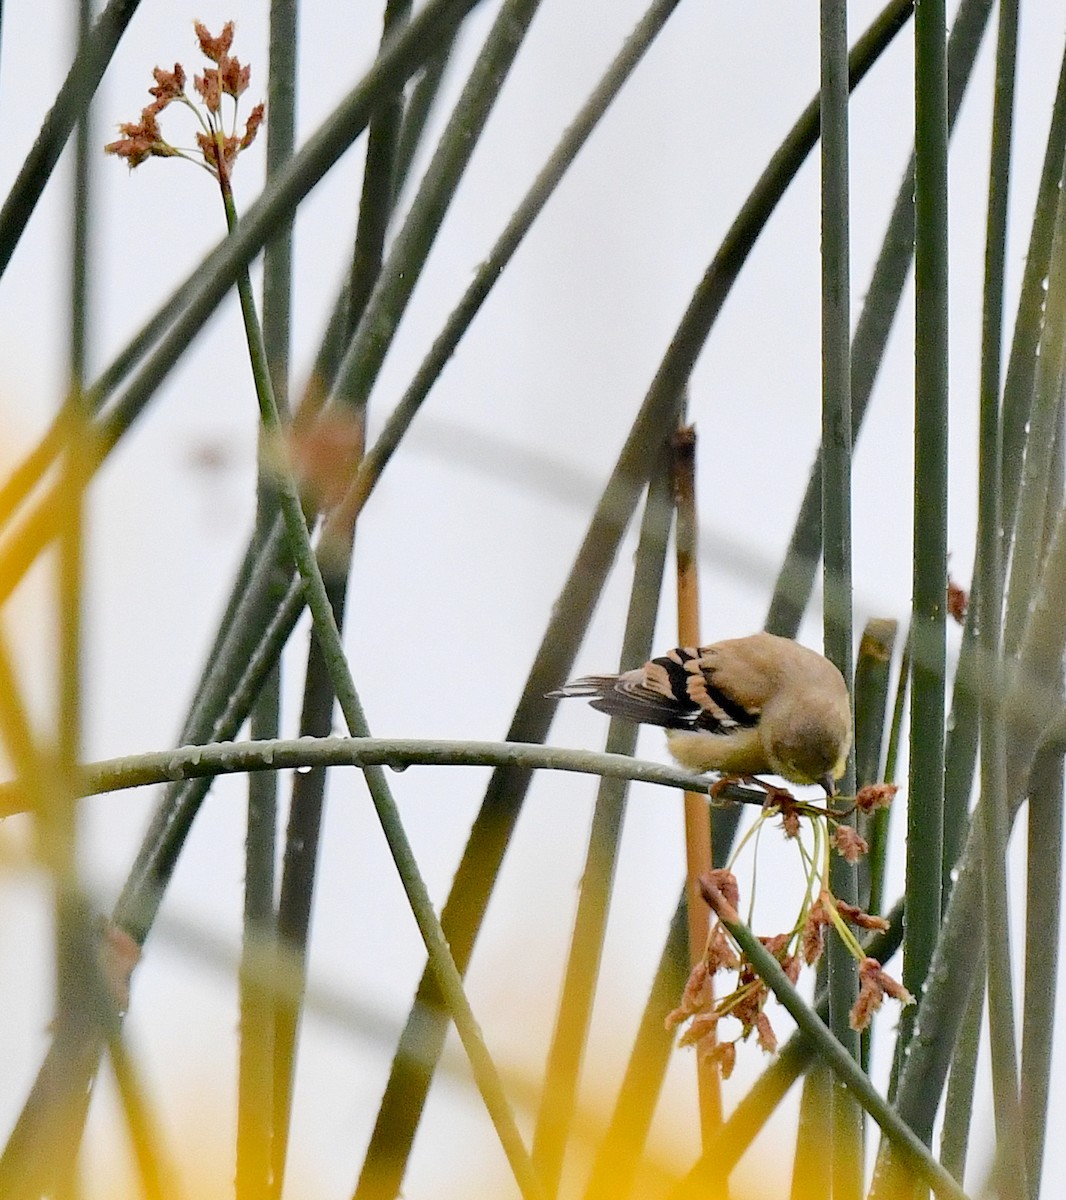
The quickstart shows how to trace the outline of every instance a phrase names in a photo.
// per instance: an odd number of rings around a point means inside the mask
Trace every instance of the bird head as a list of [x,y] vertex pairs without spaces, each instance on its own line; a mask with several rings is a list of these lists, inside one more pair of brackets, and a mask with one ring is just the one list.
[[844,773],[851,742],[851,725],[849,709],[835,703],[823,703],[820,698],[808,698],[806,702],[790,705],[788,711],[777,715],[766,727],[772,731],[772,738],[766,749],[776,772],[796,784],[819,784],[829,797],[836,794],[836,782]]

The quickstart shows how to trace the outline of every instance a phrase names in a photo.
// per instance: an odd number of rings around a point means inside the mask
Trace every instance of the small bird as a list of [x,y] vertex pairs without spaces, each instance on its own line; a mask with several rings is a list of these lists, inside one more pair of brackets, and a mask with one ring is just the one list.
[[829,797],[836,794],[836,782],[844,773],[852,736],[851,703],[841,671],[823,656],[787,638],[762,632],[697,648],[678,648],[622,675],[588,676],[569,682],[550,697],[588,697],[593,708],[631,721],[665,727],[671,754],[681,765],[698,772],[715,771],[727,776],[751,777],[768,772],[797,784],[819,784]]

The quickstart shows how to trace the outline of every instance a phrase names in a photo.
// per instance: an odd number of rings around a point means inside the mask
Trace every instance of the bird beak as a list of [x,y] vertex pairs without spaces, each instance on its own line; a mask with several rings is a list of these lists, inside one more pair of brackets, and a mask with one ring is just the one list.
[[831,773],[827,773],[817,781],[824,790],[828,798],[833,798],[837,793],[837,788],[835,780]]

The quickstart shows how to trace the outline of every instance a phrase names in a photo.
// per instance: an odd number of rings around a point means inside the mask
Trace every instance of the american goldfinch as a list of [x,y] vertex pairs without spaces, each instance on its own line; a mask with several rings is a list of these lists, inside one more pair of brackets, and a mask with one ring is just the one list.
[[850,698],[841,672],[826,658],[792,640],[763,632],[695,649],[681,647],[621,675],[590,676],[574,680],[550,695],[557,697],[588,697],[594,709],[633,721],[665,727],[671,753],[681,765],[698,772],[713,771],[732,776],[776,775],[798,784],[820,784],[830,797],[836,793],[836,780],[843,775],[852,737]]

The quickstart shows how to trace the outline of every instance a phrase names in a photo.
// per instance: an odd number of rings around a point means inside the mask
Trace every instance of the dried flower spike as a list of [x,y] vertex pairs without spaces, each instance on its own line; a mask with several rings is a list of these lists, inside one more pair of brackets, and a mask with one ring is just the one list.
[[836,850],[846,861],[853,864],[857,862],[868,853],[869,846],[853,826],[846,824],[839,824],[834,831],[833,837]]
[[157,122],[156,116],[150,106],[143,111],[140,123],[125,123],[118,126],[122,137],[106,145],[105,152],[125,159],[131,169],[139,165],[149,157],[169,157],[178,156],[182,153],[164,140]]
[[859,928],[878,931],[886,931],[890,926],[888,921],[883,917],[867,913],[856,905],[852,905],[837,898],[834,902],[838,911],[845,920]]
[[949,577],[947,588],[947,606],[948,612],[955,622],[960,625],[964,624],[969,600],[967,592],[953,580]]
[[226,22],[221,32],[217,37],[213,37],[200,20],[195,20],[194,28],[202,54],[210,60],[219,63],[228,55],[233,42],[235,27],[232,20]]
[[849,1015],[849,1023],[855,1031],[860,1032],[867,1028],[874,1012],[881,1007],[885,994],[906,1004],[914,1003],[913,998],[907,989],[883,971],[880,963],[875,959],[867,957],[860,965],[859,970],[860,989],[858,998]]
[[868,784],[860,788],[856,796],[856,806],[861,812],[871,813],[880,808],[888,808],[899,790],[899,785],[887,783],[877,783],[875,784]]
[[824,949],[825,930],[832,920],[822,896],[810,907],[803,927],[801,941],[801,951],[804,961],[809,965],[813,965],[819,961]]
[[[250,84],[250,67],[230,55],[234,32],[233,21],[228,22],[216,38],[198,20],[194,25],[201,50],[214,65],[193,79],[199,107],[185,91],[187,77],[183,65],[175,62],[173,72],[157,66],[152,73],[156,84],[148,89],[154,100],[142,110],[140,122],[120,125],[121,138],[105,146],[105,152],[125,159],[132,169],[150,157],[182,157],[198,163],[215,176],[226,190],[236,157],[253,143],[263,118],[263,104],[258,104],[252,110],[240,135],[237,131],[236,111],[239,99]],[[195,112],[201,128],[195,136],[199,154],[175,147],[162,136],[157,120],[160,113],[175,101]],[[223,126],[223,96],[230,96],[234,105],[233,121],[228,129]]]

